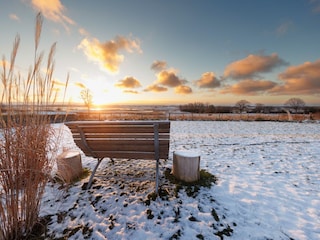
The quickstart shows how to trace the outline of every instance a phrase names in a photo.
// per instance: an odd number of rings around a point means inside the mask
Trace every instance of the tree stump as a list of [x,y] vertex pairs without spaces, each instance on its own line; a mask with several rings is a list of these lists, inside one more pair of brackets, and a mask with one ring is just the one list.
[[76,151],[69,150],[62,152],[62,154],[58,156],[57,161],[57,174],[60,179],[68,183],[72,182],[75,179],[81,175],[83,171],[80,152]]
[[172,172],[175,177],[180,180],[187,182],[194,182],[199,180],[200,178],[200,154],[196,152],[190,151],[177,151],[173,153],[173,167]]

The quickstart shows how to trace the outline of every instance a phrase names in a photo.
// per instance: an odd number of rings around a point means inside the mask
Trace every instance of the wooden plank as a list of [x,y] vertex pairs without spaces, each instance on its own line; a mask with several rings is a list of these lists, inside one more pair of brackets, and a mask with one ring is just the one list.
[[[111,137],[99,136],[86,136],[85,138],[86,140],[97,141],[110,141],[114,140],[123,141],[136,141],[140,140],[149,141],[155,141],[155,139],[148,136],[144,137],[129,136],[115,136]],[[161,142],[170,141],[170,138],[166,137],[161,137],[161,138],[157,140]],[[80,140],[82,139],[81,136],[74,136],[73,139],[76,140]]]
[[94,140],[96,141],[87,140],[88,145],[90,146],[92,150],[101,150],[105,149],[107,150],[111,150],[115,149],[117,151],[122,151],[120,150],[126,151],[127,149],[129,150],[133,150],[138,152],[141,151],[154,151],[153,142],[153,141],[148,140],[144,141],[140,140],[134,141],[136,143],[132,145],[132,141],[124,140],[126,141],[121,140],[101,141]]
[[[96,157],[102,158],[106,157],[113,158],[132,159],[137,159],[150,160],[154,160],[155,158],[154,151],[153,153],[143,152],[120,152],[112,151],[114,152],[108,151],[100,151],[94,153],[98,156]],[[167,156],[163,155],[164,156],[160,155],[160,159],[166,159]]]
[[134,127],[139,126],[148,126],[153,127],[154,123],[158,123],[159,125],[159,132],[169,132],[170,130],[170,122],[168,121],[160,122],[154,121],[156,122],[138,121],[128,121],[120,122],[122,121],[116,122],[115,122],[95,121],[73,121],[75,122],[70,122],[64,123],[71,129],[77,129],[78,127],[103,128],[107,126],[113,127],[111,126],[120,126],[122,127],[127,126],[131,126],[133,125]]
[[[87,138],[86,139],[110,139],[154,139],[154,135],[152,134],[148,134],[132,133],[128,134],[130,133],[86,133],[83,135]],[[168,134],[160,134],[159,137],[160,140],[166,140],[170,139],[170,135]],[[74,133],[73,136],[74,140],[75,139],[81,138],[81,137],[80,133]]]
[[156,123],[160,125],[164,125],[168,126],[170,125],[170,121],[69,121],[71,122],[66,122],[65,124],[72,127],[72,126],[87,125],[98,125],[96,126],[105,125],[152,125]]
[[[136,143],[132,145],[132,141],[113,140],[109,141],[95,141],[87,140],[87,143],[91,151],[99,151],[103,150],[110,151],[114,150],[117,151],[125,151],[146,152],[154,152],[154,142],[152,141],[133,141]],[[163,151],[168,150],[169,146],[169,142],[167,141],[162,141],[164,142],[160,142],[159,147],[160,147],[160,151]],[[87,150],[82,141],[83,140],[75,140],[75,142],[79,147],[79,148]]]
[[[121,140],[125,141],[144,140],[154,141],[156,139],[149,137],[151,136],[139,136],[141,137],[133,136],[114,136],[110,137],[102,136],[103,135],[98,136],[94,135],[95,136],[88,135],[84,138],[86,138],[86,140],[99,141],[104,141]],[[161,141],[169,141],[169,138],[167,137],[162,137],[158,140]],[[74,139],[81,139],[81,136],[74,136]]]
[[146,134],[138,133],[85,133],[85,137],[87,138],[96,139],[102,138],[103,139],[154,139],[154,135],[151,133]]
[[[116,132],[122,133],[120,132],[127,133],[153,133],[154,131],[153,126],[137,125],[120,125],[112,126],[114,125],[96,126],[91,126],[79,125],[77,128],[83,129],[81,130],[85,132],[98,133],[118,133]],[[159,125],[159,133],[167,133],[171,130],[170,129],[166,127],[160,127]]]
[[137,126],[121,126],[117,125],[119,126],[103,126],[99,127],[83,126],[79,126],[79,128],[81,128],[84,133],[89,133],[87,132],[94,133],[153,133],[153,127]]

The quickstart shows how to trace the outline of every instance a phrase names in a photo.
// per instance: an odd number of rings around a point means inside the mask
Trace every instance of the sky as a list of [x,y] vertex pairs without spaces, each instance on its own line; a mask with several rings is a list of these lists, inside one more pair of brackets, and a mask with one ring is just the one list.
[[253,104],[284,104],[289,98],[301,98],[308,105],[320,105],[320,0],[265,0],[261,1],[251,0],[199,0],[160,0],[156,1],[144,0],[72,1],[50,0],[14,0],[10,1],[0,0],[0,50],[2,61],[10,59],[12,47],[15,38],[18,33],[21,40],[15,66],[24,77],[33,62],[34,50],[35,20],[40,11],[44,19],[41,33],[40,48],[47,57],[52,44],[56,43],[54,79],[60,98],[69,75],[66,99],[70,102],[82,102],[80,91],[89,89],[95,104],[184,104],[198,102],[220,105],[233,105],[240,100],[246,100]]

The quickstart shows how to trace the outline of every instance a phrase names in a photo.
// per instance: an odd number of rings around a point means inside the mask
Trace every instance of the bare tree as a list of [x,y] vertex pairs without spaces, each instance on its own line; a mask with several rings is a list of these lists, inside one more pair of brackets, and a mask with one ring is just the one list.
[[255,111],[258,113],[260,113],[264,112],[264,104],[258,103],[257,103],[255,107]]
[[89,88],[87,88],[83,89],[80,93],[81,98],[84,102],[85,106],[87,107],[88,113],[90,112],[90,108],[92,105],[93,101],[93,97]]
[[285,102],[285,105],[289,106],[289,107],[294,109],[296,114],[301,108],[302,110],[305,106],[305,102],[302,99],[298,98],[291,98]]
[[239,113],[241,113],[245,111],[248,107],[250,103],[249,101],[245,100],[242,100],[238,101],[235,105],[235,106],[239,111]]
[[181,105],[180,108],[181,111],[196,113],[211,113],[215,112],[215,106],[207,103],[205,104],[200,102],[196,102],[194,103],[190,103],[185,105]]

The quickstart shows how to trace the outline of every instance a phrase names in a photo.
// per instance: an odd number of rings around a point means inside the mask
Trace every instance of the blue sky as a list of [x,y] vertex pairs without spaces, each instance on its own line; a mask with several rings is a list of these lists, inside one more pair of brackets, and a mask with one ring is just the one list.
[[1,1],[0,28],[0,53],[9,60],[14,39],[17,33],[22,38],[16,64],[22,74],[26,73],[33,60],[33,53],[35,21],[36,14],[41,10],[44,20],[40,47],[47,54],[52,43],[57,42],[56,63],[54,75],[58,88],[62,86],[69,72],[71,78],[68,87],[68,100],[81,103],[80,92],[86,88],[91,90],[95,104],[106,103],[181,104],[195,102],[203,102],[217,105],[234,104],[242,98],[252,103],[273,104],[282,104],[291,97],[302,98],[308,104],[320,104],[320,0],[314,0],[223,0],[181,1],[175,0],[95,1],[23,0]]

